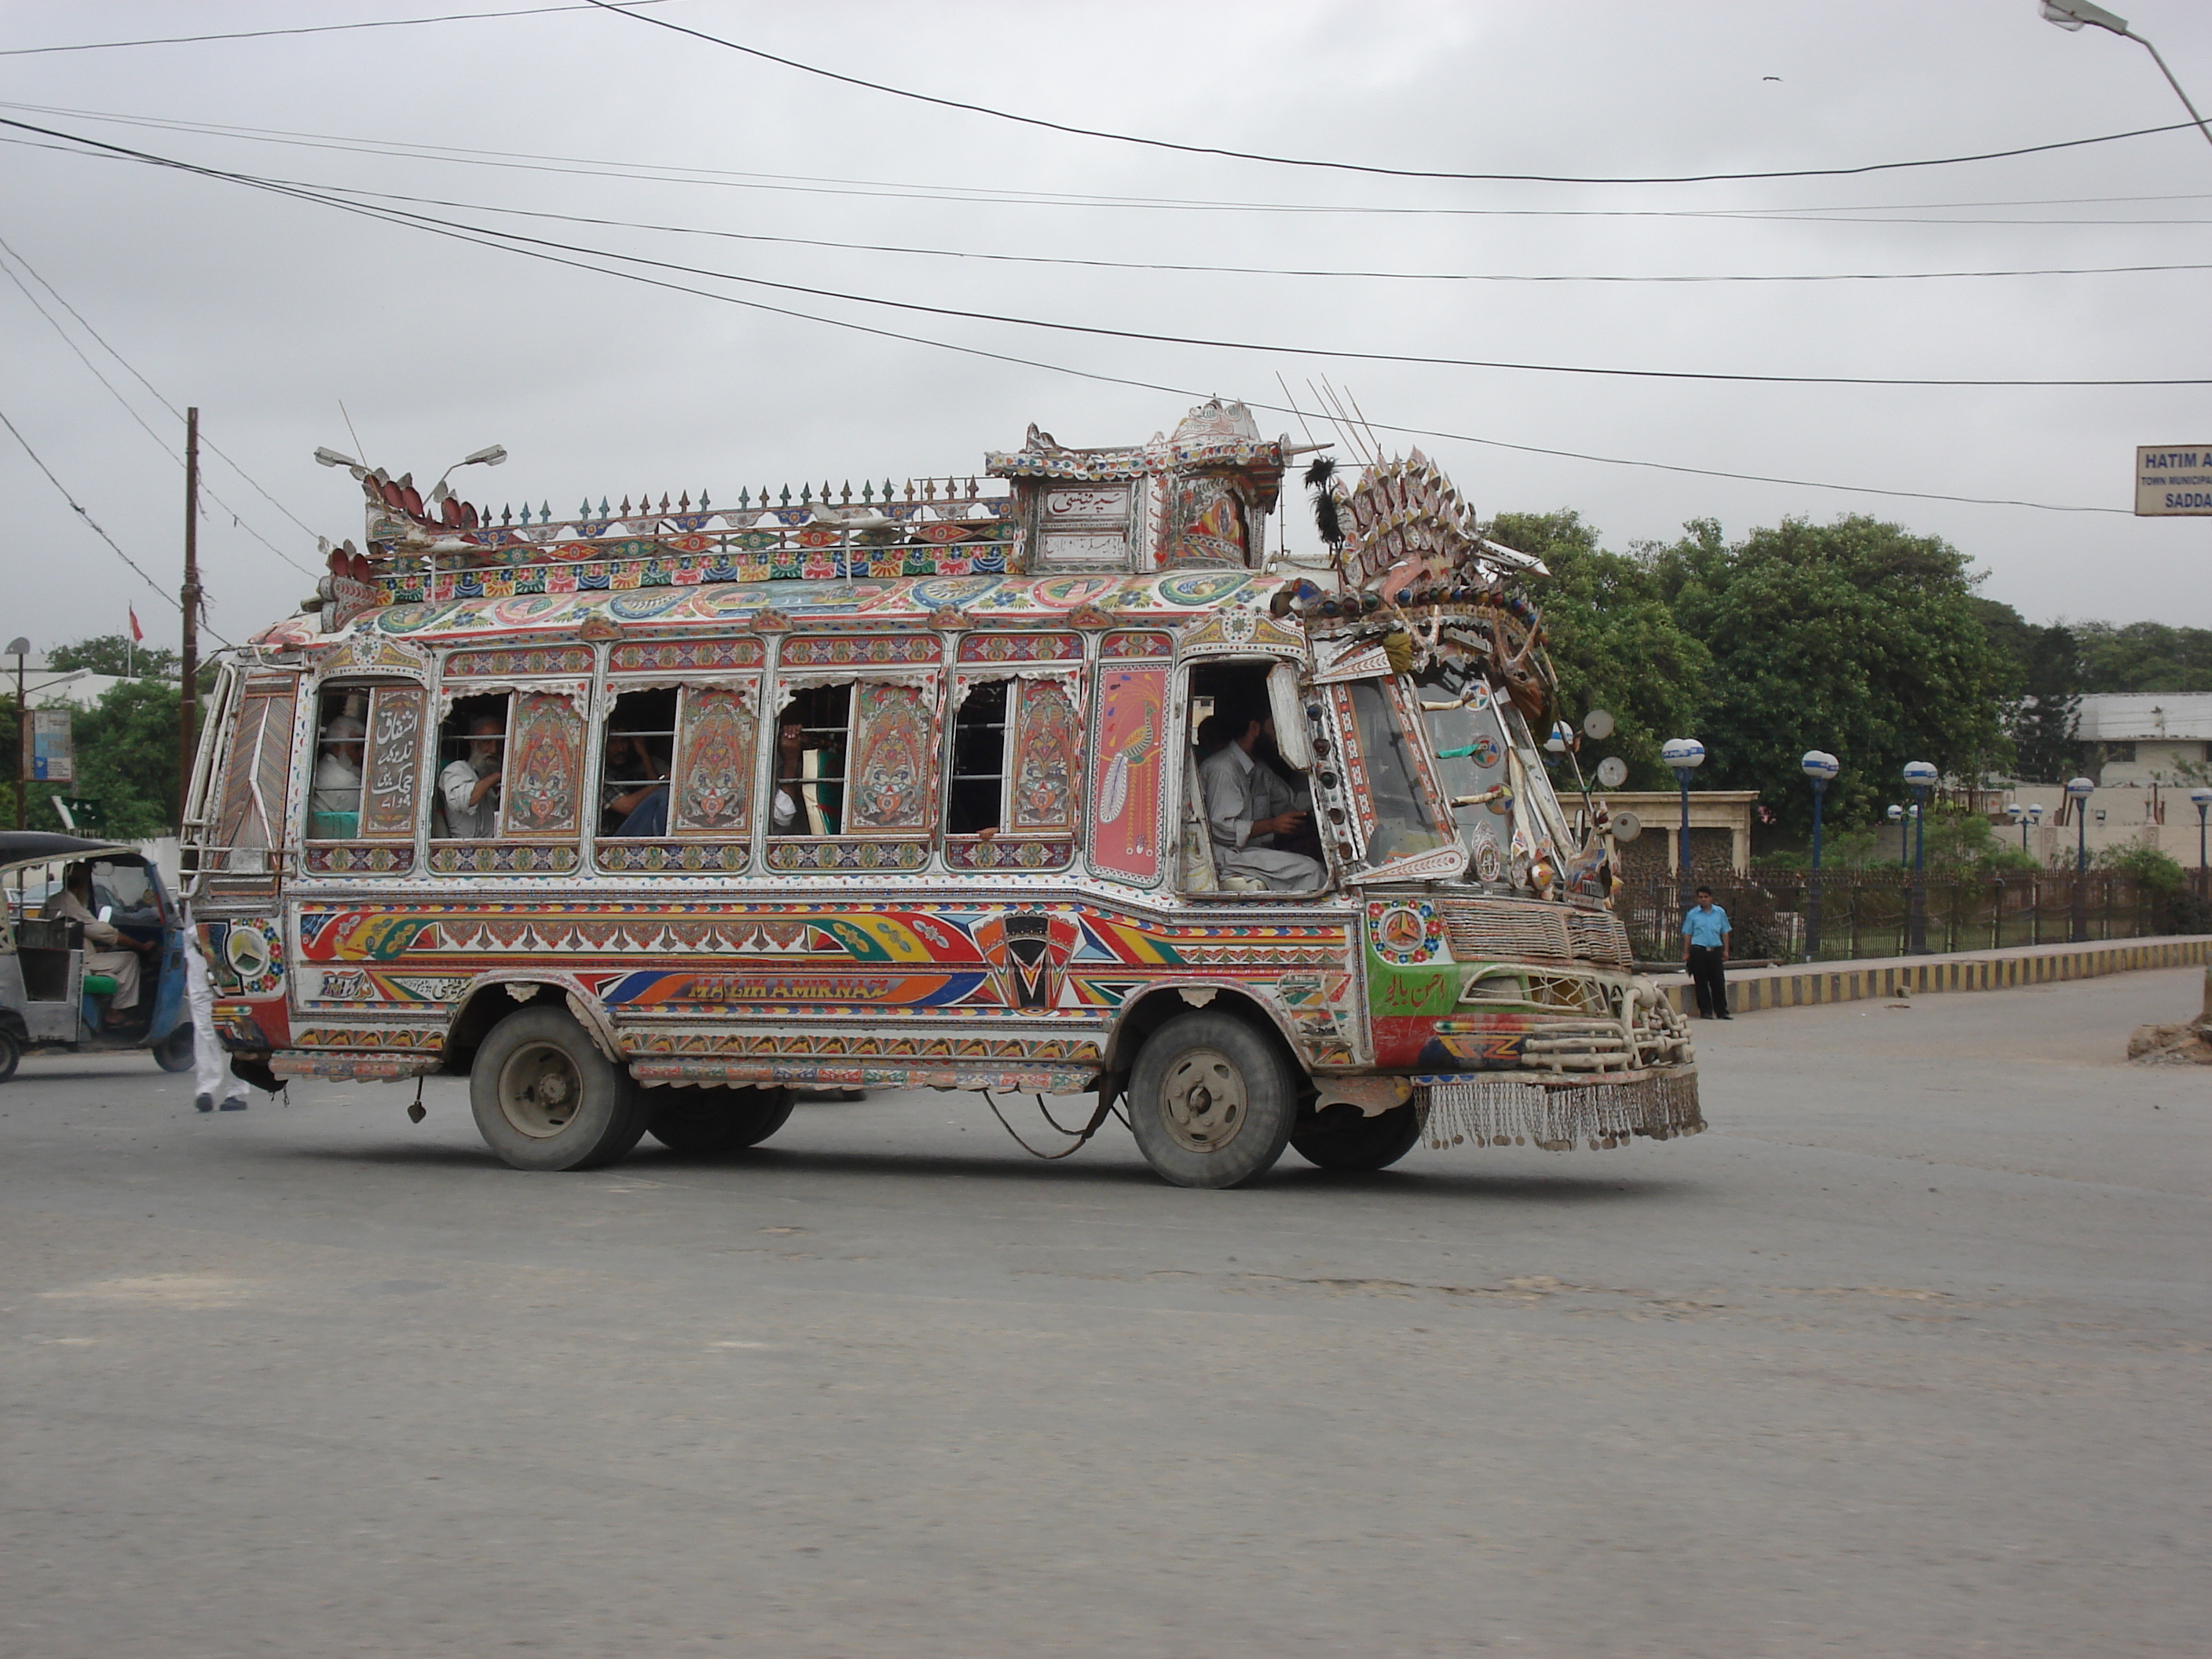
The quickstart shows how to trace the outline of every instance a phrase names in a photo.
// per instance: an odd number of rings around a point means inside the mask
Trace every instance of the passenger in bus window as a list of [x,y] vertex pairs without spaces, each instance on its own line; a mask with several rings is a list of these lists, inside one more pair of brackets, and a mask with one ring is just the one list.
[[[605,773],[609,787],[603,814],[603,833],[615,836],[665,835],[668,766],[647,738],[630,732],[611,732]],[[634,823],[652,823],[650,828],[632,827]]]
[[1306,828],[1309,815],[1295,809],[1295,795],[1273,770],[1253,757],[1255,746],[1273,736],[1272,718],[1248,711],[1213,714],[1202,722],[1198,734],[1200,749],[1212,748],[1199,767],[1200,783],[1218,867],[1222,878],[1255,878],[1278,891],[1313,891],[1323,886],[1323,868],[1316,859],[1279,849],[1278,840],[1299,836]]
[[794,713],[787,714],[778,723],[776,747],[776,786],[772,803],[771,832],[776,836],[804,835],[808,830],[801,801],[805,731],[804,721]]
[[666,781],[669,769],[665,761],[654,756],[649,744],[641,740],[638,746],[644,757],[643,767],[649,778],[658,777],[659,781],[647,781],[616,798],[613,806],[627,810],[615,834],[625,837],[657,837],[667,835],[669,787]]
[[502,769],[504,722],[498,715],[483,714],[471,720],[465,755],[447,763],[440,775],[440,787],[452,836],[464,839],[490,838],[496,824]]
[[362,721],[349,713],[332,719],[325,726],[313,782],[309,809],[315,814],[342,814],[357,817],[361,805],[366,729]]

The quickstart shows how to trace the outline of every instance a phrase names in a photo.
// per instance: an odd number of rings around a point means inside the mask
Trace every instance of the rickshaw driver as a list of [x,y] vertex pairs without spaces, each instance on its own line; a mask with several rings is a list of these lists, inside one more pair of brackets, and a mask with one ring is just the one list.
[[47,920],[65,920],[78,922],[87,940],[106,948],[84,951],[83,966],[86,974],[104,974],[112,977],[117,986],[102,1023],[109,1030],[125,1028],[135,1023],[129,1016],[137,1006],[140,993],[140,955],[160,948],[155,944],[136,939],[97,917],[91,908],[92,890],[90,866],[80,863],[69,867],[64,889],[47,900],[41,915]]

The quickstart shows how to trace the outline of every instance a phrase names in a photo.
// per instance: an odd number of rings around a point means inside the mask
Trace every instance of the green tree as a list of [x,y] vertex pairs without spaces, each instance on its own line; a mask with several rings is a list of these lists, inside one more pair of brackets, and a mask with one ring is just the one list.
[[1549,514],[1506,514],[1498,516],[1489,532],[1498,542],[1542,559],[1553,574],[1532,584],[1543,616],[1568,720],[1577,720],[1593,708],[1603,708],[1616,716],[1616,732],[1583,753],[1586,775],[1601,754],[1615,754],[1629,764],[1632,787],[1667,787],[1672,778],[1658,761],[1659,744],[1694,725],[1711,662],[1703,646],[1679,629],[1644,560],[1602,549],[1599,532],[1569,509]]
[[2081,648],[2083,690],[2096,692],[2187,692],[2212,690],[2212,629],[2174,627],[2154,622],[2140,622],[2120,626],[2094,621],[2075,625]]
[[64,671],[81,670],[107,676],[174,680],[179,678],[182,659],[177,652],[143,643],[134,644],[123,634],[115,634],[92,637],[54,647],[46,659],[52,668]]
[[2080,772],[2084,763],[2083,747],[2076,737],[2082,672],[2080,643],[2072,629],[2058,623],[2040,627],[2026,621],[2014,607],[1978,597],[1972,601],[1992,646],[2010,664],[2010,686],[2000,706],[2000,720],[2014,749],[2015,775],[2027,782],[2057,783]]
[[159,836],[176,832],[180,696],[174,683],[155,680],[125,680],[110,688],[93,708],[78,712],[73,723],[77,778],[67,793],[101,802],[106,835],[120,841]]
[[1974,775],[2009,757],[1997,710],[2012,676],[1976,612],[1967,559],[1944,541],[1854,514],[1823,526],[1793,519],[1728,546],[1711,521],[1693,521],[1680,542],[1652,551],[1649,564],[1680,627],[1704,642],[1714,665],[1699,732],[1710,757],[1699,780],[1705,787],[1753,788],[1782,823],[1799,830],[1809,826],[1811,797],[1797,763],[1803,751],[1818,747],[1838,754],[1844,771],[1828,793],[1829,812],[1838,825],[1863,820],[1903,793],[1899,771],[1907,760],[1927,759],[1951,775]]
[[[25,787],[25,823],[33,830],[58,830],[63,825],[46,799],[57,794],[100,802],[105,836],[125,841],[172,835],[175,831],[179,749],[179,696],[175,684],[157,680],[125,680],[110,688],[94,708],[74,710],[71,735],[76,775],[70,784],[30,783]],[[12,765],[0,787],[0,827],[15,827],[17,789]],[[9,699],[0,704],[0,731],[10,737],[17,729],[15,706]]]

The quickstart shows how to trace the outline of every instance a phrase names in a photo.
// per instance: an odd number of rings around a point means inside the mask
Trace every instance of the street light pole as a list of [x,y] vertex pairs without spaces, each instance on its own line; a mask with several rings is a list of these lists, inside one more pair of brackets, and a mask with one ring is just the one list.
[[27,637],[19,637],[10,642],[6,650],[16,659],[16,707],[18,717],[18,787],[16,793],[16,828],[20,832],[26,828],[26,805],[29,766],[28,722],[25,684],[25,660],[29,650]]
[[2143,46],[2209,142],[2212,142],[2212,125],[2208,125],[2154,45],[2144,37],[2132,32],[2125,20],[2087,0],[2041,0],[2040,10],[2043,19],[2070,32],[2077,32],[2086,25],[2092,25]]
[[1705,760],[1705,747],[1695,738],[1681,738],[1668,740],[1662,745],[1662,762],[1673,769],[1678,780],[1680,793],[1678,869],[1681,905],[1686,909],[1692,896],[1692,860],[1689,815],[1689,784],[1693,773]]
[[2201,896],[2212,901],[2212,871],[2208,871],[2206,860],[2208,809],[2212,809],[2212,787],[2198,787],[2191,790],[2189,798],[2198,811],[2200,826],[2199,872],[2198,882]]
[[2073,901],[2072,941],[2083,942],[2087,940],[2086,881],[2088,862],[2086,847],[2087,805],[2097,785],[2087,776],[2078,776],[2068,781],[2065,789],[2077,823],[2077,866]]
[[1810,781],[1814,798],[1811,854],[1812,869],[1808,896],[1806,959],[1818,961],[1820,953],[1821,860],[1822,856],[1822,807],[1826,787],[1839,774],[1840,765],[1837,757],[1824,751],[1808,750],[1801,759],[1801,768]]
[[1903,769],[1903,776],[1914,797],[1914,845],[1911,916],[1909,950],[1911,954],[1926,954],[1924,852],[1925,811],[1929,792],[1940,779],[1937,768],[1923,761],[1909,762]]

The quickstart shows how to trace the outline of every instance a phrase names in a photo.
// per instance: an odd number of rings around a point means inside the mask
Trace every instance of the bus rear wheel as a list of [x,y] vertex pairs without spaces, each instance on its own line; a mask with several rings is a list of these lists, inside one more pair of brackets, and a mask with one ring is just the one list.
[[1349,1171],[1376,1171],[1397,1163],[1419,1142],[1422,1127],[1418,1109],[1410,1102],[1370,1117],[1354,1105],[1339,1102],[1300,1124],[1291,1137],[1291,1146],[1310,1163],[1326,1170]]
[[1127,1093],[1130,1121],[1140,1151],[1158,1174],[1175,1185],[1206,1188],[1228,1188],[1257,1178],[1277,1162],[1287,1143],[1295,1118],[1297,1080],[1291,1062],[1267,1037],[1234,1016],[1212,1011],[1178,1014],[1150,1036],[1138,1056]]
[[793,1113],[796,1091],[787,1088],[715,1087],[692,1089],[660,1088],[651,1091],[646,1130],[674,1152],[692,1155],[711,1155],[744,1149],[762,1143],[782,1127]]
[[520,1010],[498,1023],[479,1047],[471,1070],[470,1093],[473,1116],[488,1146],[510,1167],[533,1171],[587,1170],[616,1163],[632,1149],[646,1127],[646,1112],[635,1085],[622,1068],[607,1060],[574,1018],[557,1008],[536,1006]]

